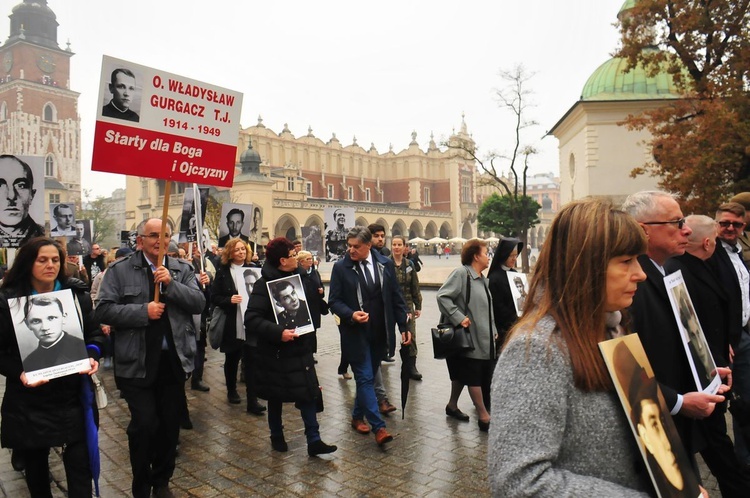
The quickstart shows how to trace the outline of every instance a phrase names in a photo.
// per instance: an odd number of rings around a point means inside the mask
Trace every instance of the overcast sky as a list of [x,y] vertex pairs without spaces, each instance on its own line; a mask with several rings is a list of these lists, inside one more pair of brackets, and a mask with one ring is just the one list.
[[[407,147],[415,130],[421,149],[426,150],[431,131],[439,143],[460,127],[463,112],[469,129],[482,152],[509,150],[513,144],[513,124],[508,113],[498,107],[494,92],[503,85],[497,73],[521,63],[536,76],[531,81],[535,104],[528,117],[539,122],[524,139],[539,148],[541,153],[532,160],[533,172],[558,172],[557,139],[543,136],[577,100],[588,77],[617,48],[619,37],[613,24],[624,0],[426,1],[299,1],[259,2],[235,0],[130,0],[124,3],[87,0],[48,0],[59,21],[58,42],[63,50],[69,40],[72,51],[71,88],[79,93],[82,136],[82,176],[84,187],[105,196],[126,183],[121,175],[91,172],[91,157],[101,63],[103,53],[244,93],[241,123],[243,128],[256,124],[259,114],[268,128],[280,133],[285,122],[296,137],[306,134],[310,125],[314,135],[328,142],[333,132],[345,147],[356,135],[358,144],[368,150],[371,141],[382,154],[392,144],[396,153]],[[0,12],[7,16],[21,0],[0,0]],[[0,40],[7,40],[10,24],[7,19],[0,26]]]

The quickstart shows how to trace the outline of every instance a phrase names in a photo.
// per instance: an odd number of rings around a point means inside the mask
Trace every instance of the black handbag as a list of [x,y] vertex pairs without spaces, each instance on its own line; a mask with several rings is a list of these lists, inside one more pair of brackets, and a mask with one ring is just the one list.
[[[475,348],[472,337],[468,329],[461,326],[454,326],[441,314],[440,321],[437,327],[431,329],[432,340],[434,356],[437,359],[443,359],[461,354],[465,352],[473,351]],[[467,270],[466,310],[468,314],[468,305],[471,297],[470,276]]]

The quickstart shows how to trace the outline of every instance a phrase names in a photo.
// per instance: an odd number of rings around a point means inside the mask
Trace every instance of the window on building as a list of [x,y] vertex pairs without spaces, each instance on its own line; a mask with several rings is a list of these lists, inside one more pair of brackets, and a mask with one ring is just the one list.
[[461,202],[467,203],[471,202],[471,189],[470,180],[471,180],[469,176],[463,176],[461,180]]
[[141,183],[141,198],[144,199],[148,198],[148,180],[142,178]]
[[48,154],[45,159],[45,176],[50,177],[54,177],[55,175],[55,166],[54,157],[52,154]]
[[332,184],[328,184],[327,187],[327,196],[329,199],[333,199],[334,197],[334,185]]
[[350,187],[347,187],[347,197],[349,201],[354,200],[354,189],[352,186],[348,186]]
[[49,196],[49,203],[60,203],[61,201],[60,194],[58,193],[50,193]]
[[289,177],[287,177],[287,191],[295,191],[295,178],[291,176]]
[[430,189],[429,187],[425,187],[424,189],[423,202],[425,206],[431,206]]
[[4,121],[7,120],[7,106],[6,102],[2,102],[2,104],[0,104],[0,121]]
[[311,197],[312,197],[313,193],[313,186],[312,182],[306,182],[305,186],[305,190],[306,196]]
[[56,110],[53,104],[47,102],[43,109],[43,120],[48,122],[52,122],[56,121]]
[[371,190],[370,188],[366,188],[365,191],[365,199],[367,202],[371,202]]

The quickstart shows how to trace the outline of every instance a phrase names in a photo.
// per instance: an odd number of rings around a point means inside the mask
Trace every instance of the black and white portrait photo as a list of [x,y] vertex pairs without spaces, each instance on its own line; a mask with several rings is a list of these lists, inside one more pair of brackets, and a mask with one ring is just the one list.
[[304,249],[312,253],[316,258],[323,253],[323,239],[321,230],[319,226],[314,225],[312,226],[305,226],[301,227],[301,231],[303,240],[303,245]]
[[262,222],[263,218],[263,212],[261,207],[257,204],[253,204],[252,215],[252,220],[250,229],[249,234],[249,239],[254,249],[261,241],[263,230],[263,226]]
[[78,219],[75,223],[75,235],[67,238],[67,249],[68,255],[83,256],[91,253],[91,243],[93,231],[93,221]]
[[[183,200],[183,207],[180,225],[179,243],[190,242],[196,242],[198,231],[203,228],[198,226],[200,220],[205,219],[205,213],[209,189],[207,188],[197,188],[193,185],[185,190]],[[196,205],[200,205],[200,217],[196,216]],[[199,194],[196,201],[195,191],[198,190]]]
[[249,235],[250,234],[253,205],[249,204],[224,203],[222,207],[219,226],[219,234],[218,247],[224,247],[229,240],[233,238],[240,238],[246,242],[250,242]]
[[506,272],[510,284],[510,288],[517,314],[520,318],[522,314],[527,295],[528,287],[528,279],[526,274],[512,271]]
[[50,203],[49,207],[50,219],[50,237],[66,237],[75,235],[75,205],[71,203]]
[[274,306],[274,311],[277,323],[287,329],[293,329],[299,334],[303,334],[311,332],[315,330],[311,317],[300,275],[296,274],[291,276],[269,282],[267,284],[269,295]]
[[120,233],[120,247],[127,247],[134,251],[137,249],[137,230],[122,230]]
[[91,368],[84,341],[79,310],[69,289],[59,291],[9,299],[9,305],[24,369],[30,382],[42,379],[50,379],[83,371]]
[[347,248],[346,237],[349,230],[355,226],[355,219],[354,208],[324,208],[325,256],[325,261],[330,262],[337,261],[344,257]]
[[130,68],[118,67],[109,68],[107,81],[101,83],[106,89],[103,93],[103,98],[101,114],[102,117],[114,118],[134,122],[140,122],[139,114],[141,105],[141,99],[142,79],[140,74]]
[[45,235],[44,223],[45,203],[44,180],[44,157],[31,157],[2,154],[0,158],[0,247],[9,248],[17,248],[31,238]]

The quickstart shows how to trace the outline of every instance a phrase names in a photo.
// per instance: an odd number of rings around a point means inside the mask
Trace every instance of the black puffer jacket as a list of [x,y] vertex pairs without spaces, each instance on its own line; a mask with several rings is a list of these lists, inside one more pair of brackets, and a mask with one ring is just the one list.
[[283,327],[276,323],[272,302],[267,289],[266,282],[293,275],[266,264],[262,267],[262,278],[255,283],[245,316],[245,326],[247,333],[255,335],[259,341],[253,363],[256,373],[257,393],[260,398],[267,400],[278,400],[284,402],[311,401],[321,396],[312,353],[312,344],[313,334],[305,334],[292,341],[281,342]]
[[[7,298],[19,297],[18,290],[11,288],[0,290],[0,373],[6,377],[6,388],[1,410],[2,422],[0,429],[0,439],[3,447],[23,449],[54,447],[85,438],[82,406],[80,399],[82,376],[77,374],[60,377],[34,388],[24,387],[20,380],[23,367]],[[82,310],[84,337],[87,345],[96,344],[101,352],[104,338],[92,312],[92,304],[86,284],[79,280],[70,278],[62,285],[63,289],[71,288]],[[99,353],[91,348],[87,348],[90,357],[99,360]]]

